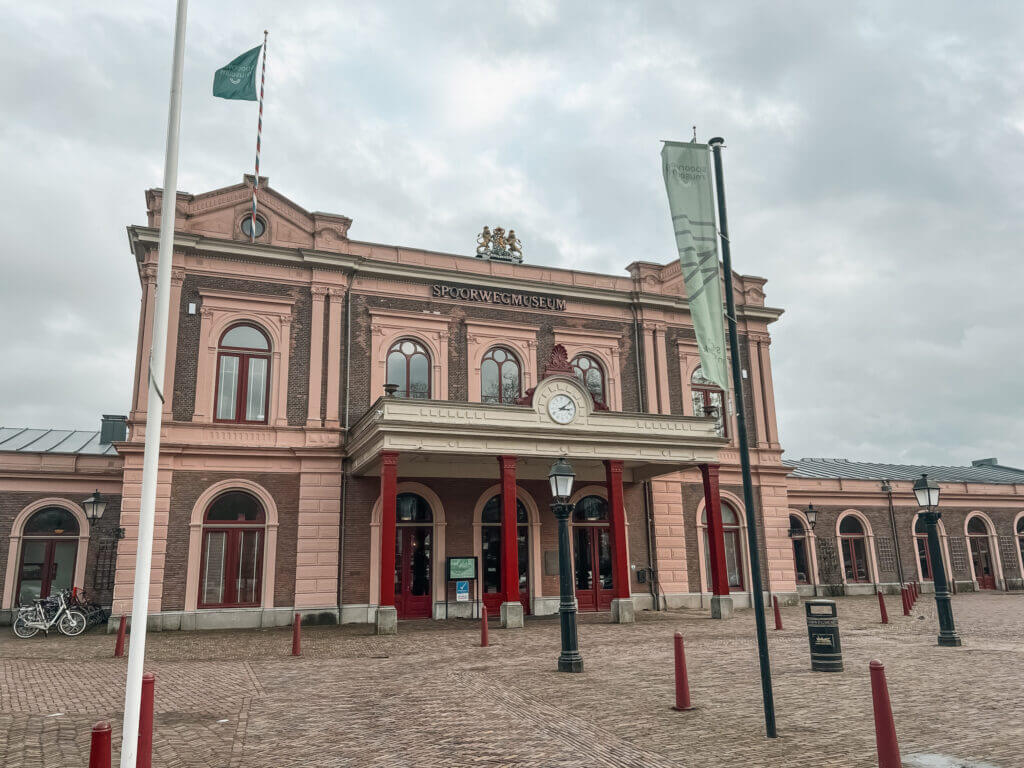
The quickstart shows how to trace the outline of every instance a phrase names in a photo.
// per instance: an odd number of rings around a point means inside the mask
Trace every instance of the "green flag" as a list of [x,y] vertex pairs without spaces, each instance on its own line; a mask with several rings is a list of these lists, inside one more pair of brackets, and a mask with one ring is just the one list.
[[259,56],[262,46],[257,46],[234,59],[228,64],[215,72],[213,87],[213,95],[224,99],[245,100],[257,101],[257,95],[255,80],[255,73]]
[[703,377],[719,385],[725,393],[730,390],[724,329],[722,284],[719,263],[708,148],[705,144],[666,142],[662,150],[663,171],[683,277],[698,345]]

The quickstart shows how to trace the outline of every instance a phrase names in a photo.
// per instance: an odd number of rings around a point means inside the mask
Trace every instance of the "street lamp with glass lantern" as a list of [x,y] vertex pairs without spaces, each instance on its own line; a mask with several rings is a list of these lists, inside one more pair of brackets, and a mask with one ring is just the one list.
[[934,591],[940,630],[938,637],[938,646],[957,647],[962,646],[962,641],[955,628],[950,599],[941,553],[937,526],[941,513],[936,510],[939,500],[939,486],[936,482],[928,480],[927,474],[922,474],[921,478],[914,483],[913,488],[918,505],[926,510],[920,513],[920,517],[924,520],[927,531],[929,552],[932,564]]
[[805,512],[805,516],[812,531],[815,527],[816,523],[817,513],[818,511],[814,508],[813,503],[809,503],[806,511]]
[[564,672],[583,672],[583,661],[578,649],[575,601],[572,578],[572,567],[570,557],[570,544],[568,522],[575,506],[569,502],[575,477],[574,471],[568,461],[563,456],[553,464],[548,476],[553,500],[551,508],[558,522],[560,598],[561,653],[558,659],[558,670]]
[[[108,502],[102,496],[97,488],[91,496],[81,502],[90,523],[90,535],[102,517]],[[124,538],[124,527],[119,527],[114,530],[114,537],[116,541]]]

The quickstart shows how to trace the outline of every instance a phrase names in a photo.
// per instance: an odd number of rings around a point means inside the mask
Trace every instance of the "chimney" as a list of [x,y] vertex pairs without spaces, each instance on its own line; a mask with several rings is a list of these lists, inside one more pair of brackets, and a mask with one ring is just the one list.
[[123,415],[103,415],[101,420],[100,439],[100,445],[107,445],[113,442],[126,440],[127,436],[127,416]]
[[984,459],[972,460],[972,466],[976,467],[989,466],[998,466],[998,458],[982,458]]

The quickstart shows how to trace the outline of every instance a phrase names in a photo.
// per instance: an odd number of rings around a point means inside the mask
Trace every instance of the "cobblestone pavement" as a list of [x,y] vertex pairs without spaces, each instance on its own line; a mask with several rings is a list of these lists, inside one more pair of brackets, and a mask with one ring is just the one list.
[[[954,596],[953,605],[964,648],[937,648],[934,603],[923,595],[912,617],[903,617],[896,596],[886,599],[892,624],[880,626],[875,597],[838,599],[846,669],[842,674],[811,673],[802,607],[783,607],[784,631],[769,630],[780,739],[764,739],[753,613],[746,610],[728,622],[713,621],[701,612],[640,613],[635,626],[615,626],[604,615],[581,615],[580,643],[587,670],[579,676],[554,671],[560,641],[557,617],[528,620],[526,629],[505,631],[492,624],[490,648],[479,648],[476,622],[400,622],[398,637],[376,638],[367,626],[304,627],[302,657],[290,657],[290,630],[152,634],[147,642],[148,669],[157,674],[154,766],[361,766],[652,766],[832,766],[850,768],[876,765],[868,661],[878,657],[885,665],[900,744],[907,765],[1024,767],[1024,595],[978,594]],[[15,639],[5,627],[0,640],[0,762],[7,768],[86,765],[91,724],[106,718],[115,723],[115,751],[118,747],[126,660],[112,658],[114,636],[93,632],[78,638]],[[673,712],[672,635],[683,632],[695,711]],[[956,757],[952,763],[935,762],[937,755]]]

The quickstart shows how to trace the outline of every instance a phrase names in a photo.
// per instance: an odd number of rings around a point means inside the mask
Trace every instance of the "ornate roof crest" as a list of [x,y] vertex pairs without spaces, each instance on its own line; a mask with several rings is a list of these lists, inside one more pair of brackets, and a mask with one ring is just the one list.
[[497,227],[492,231],[488,226],[484,226],[482,231],[477,238],[476,257],[514,263],[522,263],[523,259],[522,248],[522,242],[517,238],[513,229],[509,229],[507,235],[503,228]]

